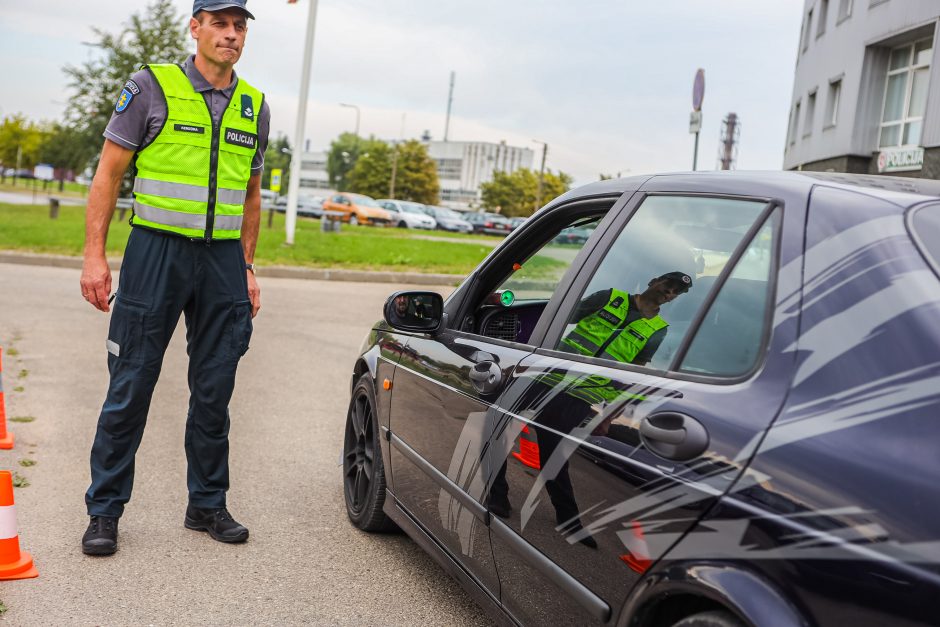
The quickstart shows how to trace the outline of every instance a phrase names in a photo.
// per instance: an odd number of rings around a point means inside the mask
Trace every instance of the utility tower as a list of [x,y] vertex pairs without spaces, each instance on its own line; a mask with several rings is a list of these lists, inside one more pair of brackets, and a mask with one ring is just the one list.
[[735,168],[738,152],[738,147],[740,140],[740,120],[735,112],[731,112],[723,119],[720,136],[718,160],[720,170],[730,170]]

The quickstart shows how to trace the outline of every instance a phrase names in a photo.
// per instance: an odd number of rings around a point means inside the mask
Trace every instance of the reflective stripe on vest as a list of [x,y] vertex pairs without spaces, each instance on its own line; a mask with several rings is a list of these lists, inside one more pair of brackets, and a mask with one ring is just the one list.
[[[196,230],[206,230],[207,214],[178,212],[154,207],[134,201],[134,213],[147,222],[164,225],[181,229]],[[242,214],[235,216],[215,216],[215,229],[222,231],[236,230],[240,231],[243,220]]]
[[162,90],[167,107],[167,120],[154,141],[138,152],[136,157],[137,177],[134,184],[135,202],[131,224],[200,239],[239,239],[252,162],[259,147],[258,132],[258,114],[262,108],[263,94],[240,79],[218,123],[214,122],[203,95],[195,90],[185,72],[177,65],[160,64],[147,67]]
[[[601,310],[582,319],[572,331],[561,341],[581,354],[618,361],[622,363],[631,363],[642,350],[655,332],[668,326],[665,320],[658,315],[648,319],[640,318],[624,326],[629,310],[629,293],[612,289],[609,301]],[[604,352],[597,354],[605,344]]]
[[[137,177],[135,181],[134,189],[135,193],[159,196],[182,200],[188,200],[208,203],[208,187],[181,183],[145,179]],[[247,190],[236,190],[219,188],[217,195],[218,202],[225,204],[244,204],[247,196]]]

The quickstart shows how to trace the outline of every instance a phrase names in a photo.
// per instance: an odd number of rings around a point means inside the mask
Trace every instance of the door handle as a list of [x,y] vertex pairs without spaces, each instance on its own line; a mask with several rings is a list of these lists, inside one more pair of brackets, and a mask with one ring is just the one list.
[[490,393],[496,390],[502,382],[502,373],[498,365],[491,361],[485,361],[474,364],[469,373],[469,377],[474,387],[481,393]]
[[699,456],[707,450],[709,445],[709,436],[704,426],[692,417],[676,412],[659,412],[643,418],[640,423],[640,437],[642,442],[650,451],[663,458],[675,461],[689,461]]

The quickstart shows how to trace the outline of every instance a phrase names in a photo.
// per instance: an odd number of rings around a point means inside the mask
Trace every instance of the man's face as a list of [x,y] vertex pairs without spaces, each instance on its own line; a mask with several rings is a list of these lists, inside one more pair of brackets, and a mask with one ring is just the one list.
[[687,286],[677,281],[670,279],[660,279],[652,281],[644,294],[644,299],[652,301],[658,307],[673,300],[680,295],[687,291]]
[[220,65],[233,66],[239,59],[243,49],[247,32],[247,18],[243,11],[236,8],[231,8],[212,12],[203,11],[196,17],[192,18],[190,25],[192,38],[196,40],[199,54],[210,61]]

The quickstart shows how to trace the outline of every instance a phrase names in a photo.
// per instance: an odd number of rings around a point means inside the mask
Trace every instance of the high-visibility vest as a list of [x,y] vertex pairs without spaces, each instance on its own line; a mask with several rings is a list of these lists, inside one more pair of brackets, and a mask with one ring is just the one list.
[[[582,354],[609,359],[630,364],[645,346],[654,333],[667,327],[668,323],[658,314],[652,318],[639,318],[623,327],[629,310],[629,294],[612,288],[609,301],[601,310],[582,319],[577,325],[561,342]],[[615,336],[609,343],[611,336]]]
[[135,199],[131,224],[190,237],[210,240],[239,239],[252,161],[258,148],[258,119],[264,95],[240,78],[219,123],[215,125],[203,95],[195,90],[182,68],[171,63],[143,66],[152,73],[164,94],[168,110],[164,126],[154,140],[136,154],[137,173],[134,187]]

